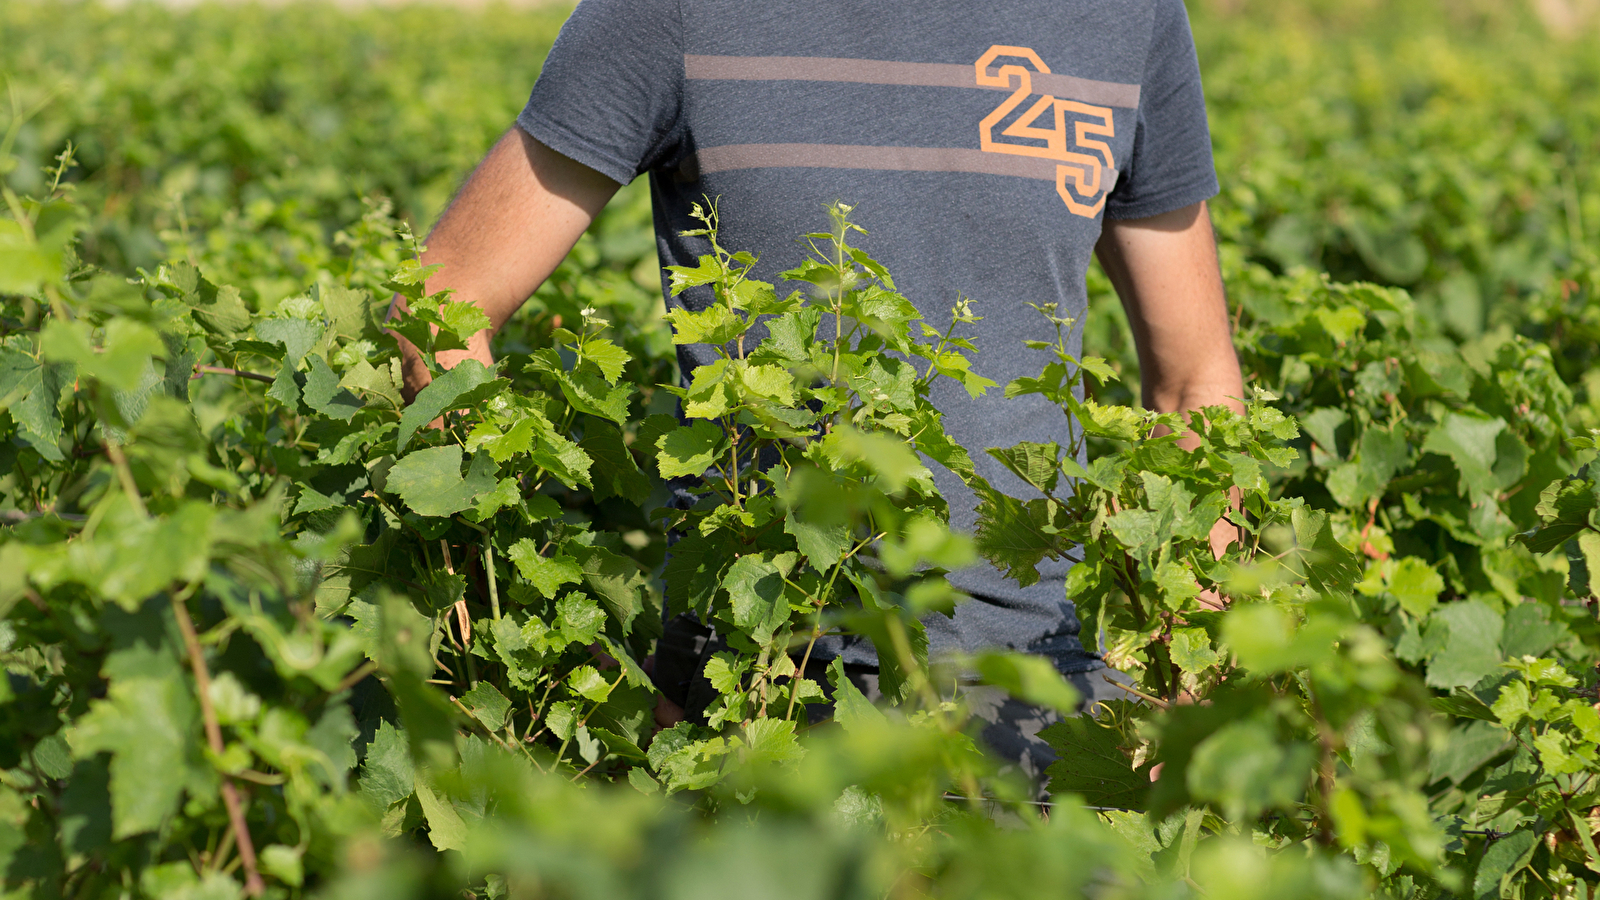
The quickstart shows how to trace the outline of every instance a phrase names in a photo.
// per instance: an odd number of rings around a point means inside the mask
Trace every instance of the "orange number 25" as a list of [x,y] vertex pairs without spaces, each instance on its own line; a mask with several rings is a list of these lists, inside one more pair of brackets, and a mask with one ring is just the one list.
[[[1050,74],[1050,69],[1031,48],[995,44],[974,63],[977,84],[990,87],[1015,88],[1007,99],[980,122],[980,147],[984,151],[1056,160],[1056,190],[1072,213],[1091,219],[1102,210],[1106,197],[1105,171],[1116,168],[1109,144],[1094,137],[1114,137],[1112,110],[1043,94],[999,135],[1043,144],[996,141],[995,128],[1033,95],[1032,74]],[[1084,118],[1076,119],[1072,143],[1067,142],[1067,112]],[[991,68],[1000,60],[1006,61],[991,73]],[[1047,117],[1044,127],[1037,124],[1042,117]],[[1024,60],[1024,66],[1010,60]]]

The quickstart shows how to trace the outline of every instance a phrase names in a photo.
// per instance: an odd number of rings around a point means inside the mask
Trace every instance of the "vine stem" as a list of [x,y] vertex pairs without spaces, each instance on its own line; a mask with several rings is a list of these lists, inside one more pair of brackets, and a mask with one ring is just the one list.
[[805,678],[805,672],[815,646],[822,633],[821,622],[822,603],[819,603],[816,610],[816,619],[811,636],[801,661],[797,675],[793,680],[791,688],[789,702],[784,718],[788,720],[792,718],[799,690],[798,686],[801,679]]
[[1112,686],[1131,694],[1152,704],[1163,710],[1169,709],[1171,705],[1168,701],[1160,699],[1130,686],[1114,680],[1108,676],[1102,675],[1103,680]]
[[824,632],[821,626],[821,613],[845,562],[858,553],[870,543],[884,536],[873,529],[869,529],[869,536],[852,548],[844,553],[834,565],[828,581],[824,586],[822,593],[816,600],[816,617],[813,629],[797,675],[793,680],[788,707],[784,719],[791,719],[797,697],[799,679],[805,678],[805,669],[809,662],[815,645]]
[[206,374],[212,374],[229,375],[258,381],[269,384],[273,383],[274,379],[266,375],[242,370],[235,368],[206,365],[196,365],[194,374],[190,380],[196,379]]
[[[197,584],[182,592],[173,594],[171,600],[176,621],[183,638],[196,684],[207,741],[213,753],[220,757],[225,750],[219,722],[209,694],[211,680],[193,622],[186,605],[187,594],[192,593]],[[246,821],[239,793],[230,776],[223,774],[221,792],[245,874],[245,893],[252,897],[261,897],[264,891],[264,884],[259,873],[254,846]]]
[[148,518],[148,511],[144,503],[129,465],[119,443],[106,434],[105,451],[117,473],[119,481],[125,493],[141,518]]
[[492,618],[498,621],[501,617],[501,610],[496,581],[492,541],[491,535],[485,531],[483,540],[484,544],[483,550],[487,581],[491,604]]

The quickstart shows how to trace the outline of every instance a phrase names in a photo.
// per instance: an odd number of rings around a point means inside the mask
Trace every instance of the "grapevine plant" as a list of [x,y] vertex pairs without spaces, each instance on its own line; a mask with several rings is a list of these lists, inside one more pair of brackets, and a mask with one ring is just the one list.
[[[1596,692],[1599,525],[1594,474],[1596,274],[1592,54],[1523,33],[1508,10],[1485,35],[1358,34],[1323,10],[1304,22],[1194,10],[1226,194],[1214,206],[1246,387],[1241,407],[1162,416],[1135,408],[1137,361],[1097,271],[1082,322],[1040,306],[1055,332],[1039,376],[991,387],[980,350],[959,337],[986,301],[978,278],[941,328],[921,321],[843,203],[819,213],[812,258],[770,285],[751,278],[760,248],[723,247],[714,200],[700,210],[704,257],[665,276],[682,303],[662,325],[647,194],[628,187],[497,342],[497,364],[437,365],[488,323],[474,307],[432,294],[402,216],[437,205],[525,90],[527,49],[548,40],[560,16],[337,12],[353,29],[327,29],[323,9],[4,9],[9,113],[0,142],[0,873],[8,896],[646,897],[765,893],[799,897],[1593,897],[1600,882]],[[1129,677],[1127,695],[1077,717],[1074,694],[1040,659],[1002,653],[930,666],[920,623],[962,601],[939,576],[982,555],[1027,583],[1043,558],[1067,559],[1086,644]],[[1040,393],[1062,408],[1065,441],[991,451],[1031,489],[1013,497],[980,480],[926,398],[939,377],[980,392]],[[1035,806],[974,738],[978,680],[1055,711],[1051,806]],[[685,612],[716,628],[706,717],[656,732],[649,660],[663,617]],[[875,706],[815,648],[841,635],[875,647],[886,700]],[[966,478],[982,503],[977,533],[953,535],[930,466]],[[392,331],[420,347],[434,382],[406,404]],[[718,361],[678,380],[671,342],[720,346]],[[1205,536],[1221,517],[1239,536],[1219,557]],[[372,108],[388,109],[381,138],[362,131]],[[1104,360],[1073,354],[1075,328]],[[409,312],[384,319],[395,292]]]

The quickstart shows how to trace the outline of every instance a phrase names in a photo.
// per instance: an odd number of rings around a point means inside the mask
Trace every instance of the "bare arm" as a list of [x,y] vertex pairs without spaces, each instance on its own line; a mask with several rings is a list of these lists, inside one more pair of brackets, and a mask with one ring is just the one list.
[[1166,412],[1190,410],[1209,405],[1226,405],[1243,412],[1238,398],[1243,396],[1241,373],[1233,345],[1227,307],[1207,207],[1203,202],[1145,220],[1107,220],[1097,251],[1098,258],[1122,300],[1136,340],[1142,380],[1142,403],[1148,408]]
[[[430,234],[422,263],[444,265],[427,283],[429,293],[452,288],[454,301],[475,303],[491,318],[492,328],[473,336],[466,351],[440,352],[438,361],[447,368],[469,358],[491,363],[490,339],[558,266],[600,210],[620,186],[607,177],[548,148],[518,128],[511,129],[488,153]],[[401,338],[407,401],[432,379],[414,347]],[[391,308],[392,316],[401,305],[398,296]]]
[[[1143,405],[1162,412],[1185,411],[1213,405],[1227,406],[1242,413],[1243,384],[1235,349],[1207,206],[1203,202],[1162,215],[1140,220],[1108,220],[1097,248],[1098,258],[1121,298],[1135,338],[1141,370]],[[1238,535],[1234,527],[1224,519],[1211,532],[1211,545],[1218,554]],[[1193,448],[1199,440],[1190,436],[1183,445]]]

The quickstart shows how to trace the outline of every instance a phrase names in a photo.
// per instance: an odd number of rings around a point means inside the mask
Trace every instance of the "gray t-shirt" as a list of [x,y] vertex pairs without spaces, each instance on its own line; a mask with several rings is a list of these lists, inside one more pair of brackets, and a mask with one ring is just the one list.
[[[1139,219],[1194,204],[1217,193],[1197,60],[1182,0],[810,0],[582,0],[560,34],[517,124],[545,145],[622,183],[649,174],[661,264],[690,265],[709,249],[701,238],[681,238],[693,202],[719,197],[724,246],[760,253],[756,276],[770,281],[805,257],[796,236],[827,227],[823,204],[838,199],[855,205],[854,220],[872,233],[859,244],[889,268],[903,294],[941,329],[958,294],[972,297],[982,321],[966,330],[980,348],[974,368],[1000,384],[1039,372],[1046,355],[1022,347],[1023,339],[1052,339],[1051,326],[1026,304],[1056,302],[1067,315],[1082,317],[1086,304],[1085,276],[1103,216]],[[1069,563],[1046,561],[1038,583],[1023,589],[986,564],[955,573],[950,580],[977,599],[927,621],[932,652],[1002,647],[1042,653],[1068,673],[1100,665],[1077,641],[1079,625],[1062,583]],[[1019,497],[1032,491],[982,451],[1023,441],[1066,441],[1064,415],[1037,397],[1005,400],[998,388],[975,400],[953,381],[941,380],[932,393],[950,434],[968,449],[981,475]],[[974,498],[954,475],[932,464],[957,528],[972,527]],[[834,644],[818,650],[854,662],[872,662],[870,647]],[[685,373],[714,358],[709,347],[680,348]],[[708,298],[691,292],[671,302],[702,309]]]

